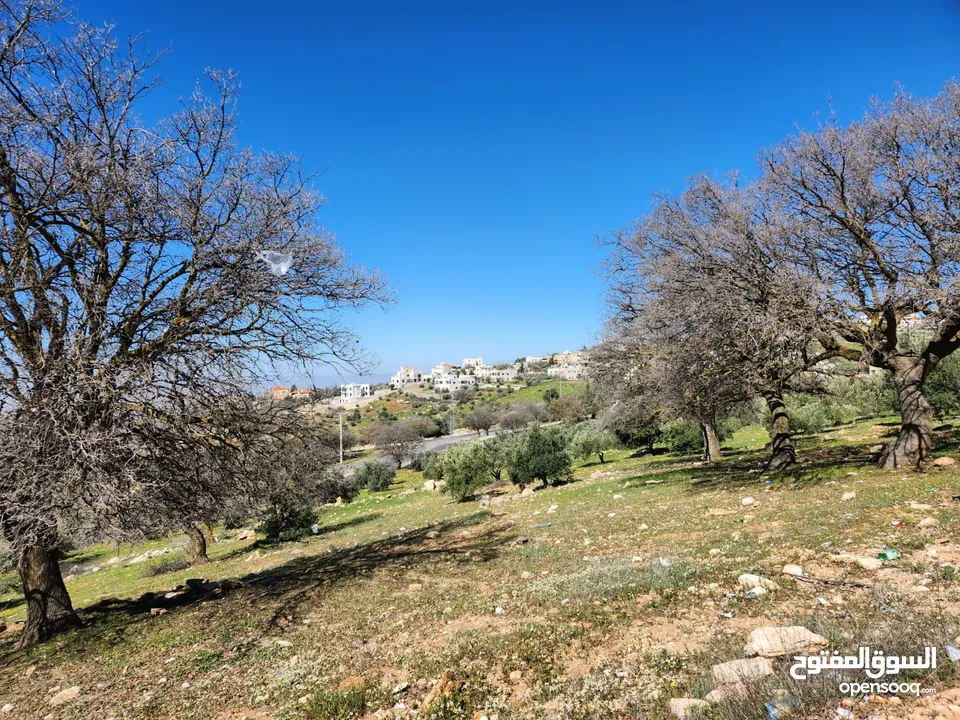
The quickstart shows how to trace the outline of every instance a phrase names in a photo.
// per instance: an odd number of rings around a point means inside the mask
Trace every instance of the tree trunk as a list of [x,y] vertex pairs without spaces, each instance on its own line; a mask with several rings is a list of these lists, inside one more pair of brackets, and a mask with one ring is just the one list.
[[207,544],[206,537],[202,529],[196,525],[191,525],[186,529],[187,543],[187,550],[190,557],[192,565],[199,565],[208,563],[209,559],[207,555]]
[[766,466],[767,471],[783,469],[796,464],[796,453],[791,434],[788,414],[780,393],[771,392],[763,395],[772,416],[771,434],[772,438],[772,454]]
[[55,634],[67,629],[81,627],[82,623],[74,610],[67,590],[65,586],[55,552],[38,545],[34,545],[24,549],[20,554],[18,571],[20,576],[27,605],[27,616],[23,631],[17,643],[17,648],[25,648],[47,640]]
[[701,422],[700,427],[703,440],[703,460],[707,462],[712,462],[720,458],[720,444],[714,423],[711,421],[707,422]]
[[605,463],[604,452],[598,452],[600,463],[603,464]]
[[897,358],[891,363],[892,379],[897,392],[901,418],[901,429],[895,442],[885,445],[878,464],[881,469],[892,469],[906,467],[917,467],[921,462],[929,457],[932,447],[933,410],[925,394],[924,385],[927,374],[932,368],[932,364],[927,358]]

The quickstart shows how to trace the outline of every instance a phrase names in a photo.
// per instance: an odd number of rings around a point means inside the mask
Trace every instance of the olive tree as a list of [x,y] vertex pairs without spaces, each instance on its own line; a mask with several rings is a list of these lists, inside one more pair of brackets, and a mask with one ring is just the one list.
[[358,369],[366,364],[353,336],[341,323],[338,309],[389,299],[381,277],[349,264],[334,238],[317,221],[322,199],[291,157],[242,149],[235,143],[237,82],[232,73],[209,71],[202,86],[159,122],[146,123],[139,111],[156,83],[156,55],[149,55],[136,40],[120,44],[110,29],[76,23],[48,0],[0,1],[0,508],[0,532],[17,554],[28,614],[19,644],[28,646],[78,622],[56,561],[62,548],[104,538],[138,537],[178,526],[248,487],[239,467],[244,447],[266,431],[235,402],[272,379],[274,364],[329,362]]
[[605,456],[606,452],[617,448],[620,444],[613,432],[600,426],[594,422],[582,426],[573,437],[570,448],[570,452],[575,458],[584,460],[597,455],[601,464],[605,462]]
[[[822,340],[842,356],[888,370],[898,394],[902,423],[898,438],[884,448],[879,463],[886,468],[915,465],[930,456],[933,413],[924,385],[941,360],[960,347],[960,308],[957,279],[960,268],[960,106],[960,84],[951,81],[932,99],[914,98],[900,91],[891,103],[876,102],[862,120],[844,128],[832,120],[812,132],[800,133],[762,155],[765,189],[793,220],[790,236],[793,261],[819,279],[824,297],[832,300],[829,329]],[[906,321],[919,320],[927,331],[914,342],[905,342]]]

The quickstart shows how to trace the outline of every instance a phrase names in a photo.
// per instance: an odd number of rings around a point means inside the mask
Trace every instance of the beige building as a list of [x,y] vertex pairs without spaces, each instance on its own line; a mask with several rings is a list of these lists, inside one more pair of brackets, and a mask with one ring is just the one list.
[[490,382],[506,382],[516,380],[518,376],[518,369],[516,365],[494,366],[481,365],[475,368],[475,374],[478,379]]
[[411,366],[403,366],[390,378],[390,384],[392,388],[397,389],[409,384],[421,384],[424,380],[424,375],[422,371],[416,369]]

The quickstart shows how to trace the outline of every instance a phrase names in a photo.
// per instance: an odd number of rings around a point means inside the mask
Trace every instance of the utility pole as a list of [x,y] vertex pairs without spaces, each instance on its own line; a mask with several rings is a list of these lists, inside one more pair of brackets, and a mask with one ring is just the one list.
[[339,418],[339,463],[342,467],[344,458],[343,453],[343,411],[342,404],[338,406]]
[[455,422],[454,411],[451,409],[449,412],[449,434],[452,435],[455,429]]

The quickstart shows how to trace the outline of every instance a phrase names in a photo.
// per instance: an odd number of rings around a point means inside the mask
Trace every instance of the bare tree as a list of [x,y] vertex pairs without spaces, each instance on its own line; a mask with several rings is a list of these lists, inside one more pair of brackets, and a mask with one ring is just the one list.
[[[322,200],[291,158],[242,150],[234,144],[236,80],[231,73],[209,72],[210,98],[197,89],[176,112],[155,125],[145,125],[136,111],[157,83],[153,70],[158,57],[147,55],[136,40],[120,45],[109,29],[72,24],[64,40],[47,40],[69,26],[55,4],[44,0],[0,1],[0,401],[0,530],[17,553],[28,610],[21,646],[43,640],[60,628],[79,624],[56,563],[61,547],[107,537],[141,536],[156,529],[179,527],[231,493],[241,450],[264,429],[240,411],[252,385],[268,380],[273,362],[365,364],[354,337],[340,324],[338,308],[388,300],[382,278],[348,264],[335,240],[316,220]],[[293,269],[286,273],[261,260],[265,250],[293,257]]]
[[411,456],[421,448],[423,441],[423,437],[414,424],[403,422],[399,422],[389,425],[379,426],[371,434],[372,442],[379,450],[392,458],[396,463],[398,469],[402,467],[404,460]]
[[463,425],[476,431],[480,436],[483,431],[489,436],[490,428],[497,424],[498,420],[498,414],[494,409],[487,406],[480,406],[463,416]]
[[[933,414],[923,385],[936,364],[960,346],[960,307],[957,283],[960,261],[960,85],[952,82],[931,100],[916,99],[900,92],[891,104],[876,103],[862,121],[840,128],[833,119],[814,132],[803,132],[762,155],[765,190],[792,221],[790,241],[793,261],[820,281],[824,300],[832,301],[829,331],[823,333],[822,342],[842,356],[888,370],[898,393],[902,422],[899,438],[884,449],[879,464],[886,468],[915,465],[930,455]],[[912,339],[904,337],[905,320],[918,320],[925,328]]]

